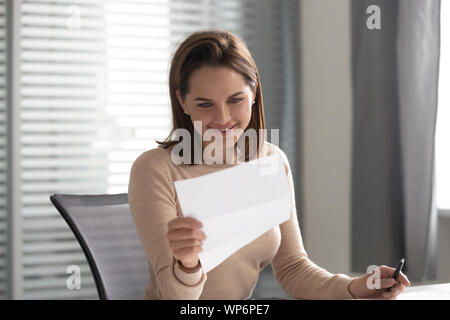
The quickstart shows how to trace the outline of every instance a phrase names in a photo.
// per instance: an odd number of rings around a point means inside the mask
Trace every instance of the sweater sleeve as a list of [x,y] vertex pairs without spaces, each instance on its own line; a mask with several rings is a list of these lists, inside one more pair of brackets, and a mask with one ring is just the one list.
[[156,285],[156,291],[160,299],[180,300],[178,299],[193,300],[199,299],[208,275],[201,269],[193,273],[187,273],[180,269],[174,260],[167,236],[167,223],[177,217],[177,211],[174,186],[162,159],[151,150],[140,155],[134,162],[131,169],[128,190],[128,196],[130,211],[140,239],[155,277]]
[[303,244],[297,217],[295,201],[295,195],[292,175],[287,157],[281,149],[278,149],[284,161],[291,192],[291,201],[292,205],[290,219],[280,224],[281,242],[278,251],[272,262],[272,267],[275,278],[285,292],[294,298],[303,299],[353,299],[348,290],[348,286],[353,279],[344,274],[333,274],[318,266],[309,259]]

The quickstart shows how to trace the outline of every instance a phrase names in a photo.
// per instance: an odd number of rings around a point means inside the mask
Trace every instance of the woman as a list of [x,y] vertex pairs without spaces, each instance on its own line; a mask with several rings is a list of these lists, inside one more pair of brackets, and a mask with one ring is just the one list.
[[[236,36],[224,30],[213,29],[207,31],[195,32],[183,41],[173,56],[170,72],[169,81],[173,120],[173,132],[156,148],[145,152],[136,159],[131,169],[128,194],[130,209],[140,238],[147,255],[150,267],[150,277],[145,294],[146,299],[249,299],[258,279],[260,271],[271,262],[276,280],[291,297],[309,299],[337,299],[370,298],[395,299],[410,282],[402,273],[395,283],[390,282],[395,269],[385,266],[380,267],[381,289],[372,289],[367,284],[371,273],[354,279],[342,274],[332,274],[314,264],[308,257],[303,245],[297,218],[291,170],[285,153],[259,134],[254,137],[256,148],[251,151],[249,140],[238,150],[244,131],[265,129],[262,93],[257,67],[244,42]],[[236,252],[207,274],[203,271],[198,256],[206,236],[202,229],[201,221],[183,216],[173,185],[174,181],[196,177],[237,165],[239,158],[249,161],[253,156],[263,157],[276,152],[282,156],[290,185],[292,203],[290,219],[262,235]],[[172,140],[172,136],[176,133],[188,133],[189,147],[174,153],[178,140]],[[212,143],[216,148],[209,154],[215,159],[226,159],[218,162],[205,161],[205,151]],[[218,134],[209,140],[201,138],[211,130]],[[201,159],[196,158],[195,146],[201,146]],[[391,293],[387,293],[382,289],[395,284]],[[174,160],[178,154],[185,160],[181,163]]]

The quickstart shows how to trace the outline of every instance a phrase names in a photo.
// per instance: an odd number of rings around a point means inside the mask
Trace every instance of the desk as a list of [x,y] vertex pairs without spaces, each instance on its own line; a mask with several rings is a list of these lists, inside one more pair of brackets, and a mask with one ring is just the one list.
[[[450,300],[450,283],[443,283],[439,284],[428,285],[416,286],[412,286],[405,288],[402,294],[397,297],[397,300]],[[255,299],[258,300],[303,300],[301,299],[296,299],[288,297],[278,298],[280,297],[268,297],[266,298]],[[247,299],[250,300],[255,300],[253,299]],[[348,300],[353,300],[352,298]]]
[[443,284],[438,284],[418,286],[412,286],[405,288],[402,294],[397,297],[397,300],[450,300],[450,283],[441,283]]

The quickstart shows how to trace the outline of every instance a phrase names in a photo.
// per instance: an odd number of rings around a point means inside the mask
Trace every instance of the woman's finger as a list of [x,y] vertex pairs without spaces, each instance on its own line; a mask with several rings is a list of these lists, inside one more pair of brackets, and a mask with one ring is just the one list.
[[[394,268],[389,267],[385,265],[381,265],[383,266],[380,266],[380,273],[381,277],[386,278],[392,278],[394,274],[396,269]],[[401,282],[406,286],[410,286],[410,282],[404,274],[404,273],[400,271],[397,280]]]
[[177,256],[181,257],[180,260],[184,259],[183,258],[183,257],[190,256],[194,255],[204,250],[203,249],[201,246],[195,246],[193,247],[186,247],[175,251],[177,252]]
[[381,288],[385,289],[386,288],[393,287],[396,283],[396,282],[394,278],[382,278],[380,282]]
[[199,229],[203,227],[203,224],[198,220],[194,218],[190,217],[177,217],[168,222],[168,227],[169,229],[188,228],[197,228]]
[[403,284],[399,284],[395,286],[392,290],[392,294],[391,298],[393,299],[397,299],[398,296],[403,292],[404,288]]
[[401,272],[400,271],[398,278],[396,279],[402,283],[402,284],[406,286],[410,286],[410,282],[406,276]]
[[380,268],[380,274],[382,278],[392,278],[395,272],[395,268],[389,267],[385,265],[381,265]]
[[405,287],[403,284],[399,283],[398,283],[390,290],[392,291],[385,291],[383,288],[382,297],[385,299],[392,300],[397,298],[397,296],[403,292]]
[[167,238],[172,241],[172,240],[175,241],[187,239],[192,239],[190,238],[203,240],[207,239],[205,234],[202,230],[196,229],[191,229],[184,228],[180,229],[170,230],[167,233]]
[[399,290],[398,294],[404,293],[403,292],[405,289],[407,287],[402,284],[399,285]]
[[395,290],[388,291],[384,291],[384,289],[381,290],[383,290],[382,295],[383,298],[386,299],[390,300],[395,299],[395,298],[397,295],[397,291]]
[[198,220],[194,218],[190,217],[177,217],[168,222],[168,227],[169,229],[188,228],[202,228],[203,224]]
[[171,242],[172,248],[173,250],[177,250],[188,247],[201,246],[203,245],[203,241],[202,240],[194,239],[187,239],[183,240],[173,241]]
[[399,294],[404,291],[404,290],[406,286],[405,286],[401,283],[397,283],[392,289],[392,291],[398,292],[396,293]]

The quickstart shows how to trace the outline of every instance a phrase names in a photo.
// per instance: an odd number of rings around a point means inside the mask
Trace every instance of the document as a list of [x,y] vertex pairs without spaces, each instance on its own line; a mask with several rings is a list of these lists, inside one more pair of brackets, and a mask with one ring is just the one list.
[[413,286],[407,287],[399,296],[398,294],[397,300],[450,300],[450,283],[442,283],[444,284],[439,284],[419,286]]
[[291,210],[291,197],[287,175],[282,157],[277,152],[276,154],[253,160],[209,174],[194,178],[176,181],[174,183],[182,212],[185,217],[194,217],[203,223],[203,230],[208,238],[203,243],[203,251],[198,254],[203,269],[206,273],[213,269],[238,250],[266,232],[289,219]]

